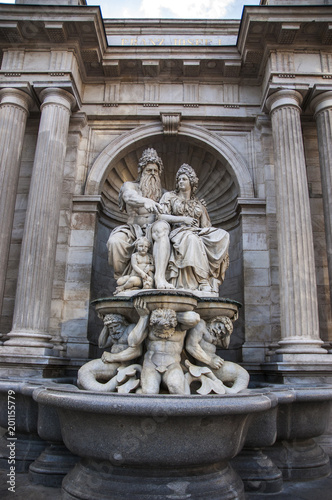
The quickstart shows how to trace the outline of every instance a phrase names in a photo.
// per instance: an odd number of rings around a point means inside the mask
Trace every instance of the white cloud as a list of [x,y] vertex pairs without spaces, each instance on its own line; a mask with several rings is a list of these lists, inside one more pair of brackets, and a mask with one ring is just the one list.
[[202,0],[142,0],[141,3],[140,10],[142,13],[142,17],[157,18],[163,17],[166,10],[170,15],[166,17],[172,16],[178,18],[205,18],[212,19],[223,18],[228,8],[235,0],[205,0],[203,3]]

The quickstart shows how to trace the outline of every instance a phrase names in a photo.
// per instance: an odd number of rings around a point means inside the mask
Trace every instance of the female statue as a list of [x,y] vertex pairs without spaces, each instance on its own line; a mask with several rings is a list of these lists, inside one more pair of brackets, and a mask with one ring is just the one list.
[[176,288],[195,290],[217,294],[219,285],[223,282],[226,270],[229,264],[228,250],[229,244],[229,234],[222,229],[212,227],[208,213],[203,203],[196,198],[195,194],[198,184],[198,178],[193,168],[184,163],[179,169],[176,176],[176,187],[175,191],[165,193],[159,201],[163,212],[157,217],[171,224],[170,240],[172,244],[172,248],[168,266],[169,280]]

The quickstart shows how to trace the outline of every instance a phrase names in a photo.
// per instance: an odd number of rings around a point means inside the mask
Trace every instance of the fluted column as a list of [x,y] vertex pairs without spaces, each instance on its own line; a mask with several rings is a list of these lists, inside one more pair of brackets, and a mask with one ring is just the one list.
[[32,104],[32,100],[28,94],[20,90],[11,88],[0,89],[0,312],[2,304],[4,292],[5,282],[9,253],[18,183],[21,157],[27,118],[29,113],[29,108]]
[[74,100],[73,96],[64,90],[57,88],[49,88],[42,91],[41,98],[43,102],[41,108],[41,117],[30,189],[22,246],[12,331],[3,348],[7,346],[34,347],[30,351],[36,353],[36,348],[52,348],[51,337],[48,332],[51,303],[59,218],[63,174],[69,123],[71,110]]
[[276,352],[280,354],[326,354],[325,350],[320,347],[322,343],[319,336],[318,310],[313,240],[308,190],[301,124],[300,119],[302,96],[297,91],[285,89],[278,91],[270,96],[267,103],[271,115],[275,160],[275,173],[277,208],[281,316],[281,329],[282,339],[279,343],[280,347]]
[[327,91],[317,96],[312,102],[312,106],[314,110],[317,125],[319,154],[320,162],[321,177],[323,200],[325,228],[327,254],[331,302],[332,304],[332,91]]

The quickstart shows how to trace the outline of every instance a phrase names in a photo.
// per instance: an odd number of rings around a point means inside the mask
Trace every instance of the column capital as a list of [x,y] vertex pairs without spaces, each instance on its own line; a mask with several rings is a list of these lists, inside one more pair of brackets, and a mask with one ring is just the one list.
[[281,107],[287,107],[291,106],[296,107],[301,112],[301,104],[303,100],[301,93],[296,90],[292,89],[282,89],[275,92],[267,98],[266,102],[266,106],[270,113]]
[[76,103],[76,99],[72,94],[65,90],[61,88],[55,87],[44,88],[40,93],[40,98],[42,102],[41,109],[47,105],[61,105],[65,107],[70,113],[74,107]]
[[28,113],[31,108],[32,108],[33,104],[33,100],[30,95],[22,90],[15,88],[7,87],[9,88],[0,88],[0,105],[8,104],[23,108],[24,111]]
[[332,89],[328,91],[326,91],[321,93],[315,97],[314,98],[310,104],[310,106],[313,112],[315,117],[321,112],[324,111],[329,108],[332,108]]

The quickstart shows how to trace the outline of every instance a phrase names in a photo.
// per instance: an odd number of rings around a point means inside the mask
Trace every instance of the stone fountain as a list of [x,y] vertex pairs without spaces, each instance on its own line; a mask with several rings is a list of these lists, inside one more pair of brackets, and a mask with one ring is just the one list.
[[[81,367],[78,373],[78,387],[49,387],[36,391],[34,397],[40,404],[57,408],[63,440],[68,449],[82,459],[65,478],[62,487],[63,499],[92,499],[136,500],[180,498],[215,500],[244,498],[243,482],[228,462],[243,448],[250,425],[261,413],[263,422],[268,411],[275,423],[276,400],[266,391],[246,391],[250,376],[240,365],[221,359],[217,352],[218,347],[227,348],[241,304],[219,297],[219,287],[223,282],[228,265],[229,234],[223,229],[212,227],[204,201],[195,197],[198,181],[195,171],[185,163],[177,172],[174,192],[163,192],[159,181],[163,165],[155,150],[147,148],[138,162],[138,182],[125,182],[120,189],[119,206],[128,216],[127,224],[114,228],[107,243],[110,264],[113,268],[117,286],[112,297],[100,298],[92,302],[104,324],[99,337],[99,346],[105,350],[101,358],[90,361]],[[273,444],[277,432],[272,430],[271,436],[258,442],[258,446]],[[258,441],[249,436],[246,444]]]

